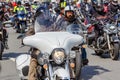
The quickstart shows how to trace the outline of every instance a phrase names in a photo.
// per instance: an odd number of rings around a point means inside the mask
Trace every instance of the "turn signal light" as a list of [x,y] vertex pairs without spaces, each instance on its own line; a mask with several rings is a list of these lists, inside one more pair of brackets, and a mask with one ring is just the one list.
[[75,67],[75,64],[74,63],[70,63],[70,67],[73,68]]
[[43,67],[46,71],[48,69],[48,65],[46,64],[44,64]]

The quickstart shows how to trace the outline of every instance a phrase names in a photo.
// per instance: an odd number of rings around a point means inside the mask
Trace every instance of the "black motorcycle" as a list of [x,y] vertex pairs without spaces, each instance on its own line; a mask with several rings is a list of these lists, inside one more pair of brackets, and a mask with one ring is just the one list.
[[[109,53],[111,58],[111,59],[116,60],[118,60],[119,56],[119,44],[118,33],[118,29],[116,25],[112,23],[105,22],[101,20],[101,21],[98,22],[103,25],[100,25],[101,29],[98,30],[100,31],[95,31],[95,35],[96,36],[92,37],[92,41],[91,38],[87,37],[88,42],[88,46],[94,50],[95,50],[95,51],[97,55],[101,55],[107,53]],[[92,47],[91,45],[92,43]],[[90,42],[91,41],[93,42]]]
[[0,29],[0,60],[2,60],[2,55],[5,48],[8,49],[7,41],[8,35],[6,29],[3,28],[3,26],[7,23],[1,23],[0,21],[0,26],[1,24]]

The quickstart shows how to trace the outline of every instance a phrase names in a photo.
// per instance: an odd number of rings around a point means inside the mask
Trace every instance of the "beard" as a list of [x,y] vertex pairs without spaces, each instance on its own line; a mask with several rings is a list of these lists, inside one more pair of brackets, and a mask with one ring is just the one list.
[[74,21],[75,17],[74,15],[69,15],[67,18],[68,21],[70,22]]

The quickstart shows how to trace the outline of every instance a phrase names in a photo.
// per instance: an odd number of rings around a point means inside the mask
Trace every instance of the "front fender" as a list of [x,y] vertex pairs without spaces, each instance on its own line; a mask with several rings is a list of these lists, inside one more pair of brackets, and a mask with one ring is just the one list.
[[56,76],[61,80],[65,80],[63,79],[67,80],[70,80],[70,75],[68,71],[63,68],[60,68],[56,70],[55,69],[54,76]]

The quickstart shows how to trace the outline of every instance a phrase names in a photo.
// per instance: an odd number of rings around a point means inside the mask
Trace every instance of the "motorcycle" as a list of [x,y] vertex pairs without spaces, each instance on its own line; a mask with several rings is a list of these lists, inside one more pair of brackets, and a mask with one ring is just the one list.
[[[118,29],[116,25],[112,23],[105,22],[101,20],[101,21],[98,22],[103,25],[101,25],[102,29],[102,31],[101,29],[99,33],[101,34],[96,38],[95,36],[99,34],[95,33],[94,32],[94,37],[93,35],[91,41],[89,37],[87,38],[88,42],[88,46],[92,49],[95,50],[95,53],[100,56],[101,55],[107,53],[109,53],[112,60],[118,60],[119,56],[119,44],[118,33]],[[91,45],[92,43],[92,47]]]
[[3,39],[3,28],[0,28],[0,60],[2,60],[2,54],[4,50],[4,46]]
[[118,31],[119,41],[120,39],[120,13],[118,13],[115,18],[116,22],[116,26],[118,27]]
[[22,33],[25,33],[25,29],[27,28],[26,23],[27,18],[26,20],[26,13],[25,15],[24,11],[19,11],[17,15],[17,20],[18,18],[17,25],[18,23],[17,27],[16,32],[20,33],[18,32]]
[[[7,25],[11,23],[7,21],[6,21],[2,23],[0,22],[1,27],[0,28],[0,60],[2,60],[2,55],[6,46],[8,46],[6,40],[5,42],[5,37],[8,37],[7,32],[3,27],[3,26],[9,28],[7,27],[12,27],[9,25]],[[5,35],[5,33],[6,33],[6,34]]]
[[[67,26],[71,28],[69,28],[65,29],[70,32],[39,32],[34,35],[26,37],[23,40],[24,45],[26,45],[30,47],[35,48],[39,50],[40,50],[40,52],[37,57],[38,65],[37,69],[38,75],[39,76],[38,79],[49,80],[69,80],[73,79],[76,80],[80,80],[80,75],[82,66],[81,49],[82,46],[84,41],[83,37],[79,35],[74,35],[77,34],[80,32],[78,28],[72,30],[73,26],[77,26],[76,25],[72,25],[72,28],[71,26]],[[27,77],[26,73],[29,73],[25,70],[27,69],[28,71],[28,67],[30,62],[30,55],[26,54],[22,55],[21,55],[16,58],[16,64],[17,70],[18,70],[20,74],[19,74],[22,79],[26,79]],[[29,52],[32,53],[32,50]],[[62,35],[64,36],[59,36]],[[73,34],[74,33],[76,34]]]

